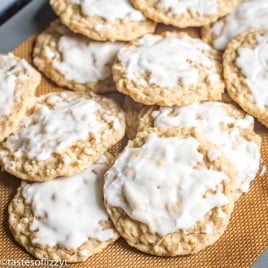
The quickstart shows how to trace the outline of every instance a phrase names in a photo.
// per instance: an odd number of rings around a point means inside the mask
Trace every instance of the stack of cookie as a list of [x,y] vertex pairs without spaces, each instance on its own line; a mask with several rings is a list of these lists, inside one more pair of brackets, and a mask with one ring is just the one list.
[[101,250],[118,238],[118,234],[113,228],[103,204],[103,175],[108,168],[112,157],[107,151],[121,140],[125,134],[125,122],[124,113],[114,100],[90,93],[64,91],[35,97],[35,91],[41,80],[41,75],[25,61],[10,54],[0,56],[0,66],[1,124],[2,128],[0,148],[0,159],[1,165],[4,170],[20,179],[27,181],[22,184],[9,207],[9,218],[10,228],[16,240],[37,258],[62,259],[72,262],[83,261],[89,256]]
[[[13,175],[28,182],[23,182],[9,206],[9,221],[11,231],[17,241],[29,252],[37,258],[64,259],[70,262],[84,261],[90,256],[100,251],[121,236],[133,247],[147,253],[159,256],[176,256],[196,253],[218,240],[226,229],[236,202],[242,194],[249,191],[251,181],[255,178],[259,168],[261,139],[254,131],[254,116],[264,125],[268,126],[268,95],[264,85],[268,85],[267,65],[268,55],[267,20],[268,7],[264,0],[191,1],[187,0],[97,0],[49,0],[59,18],[37,37],[33,53],[33,62],[40,71],[59,86],[72,90],[34,97],[34,92],[40,80],[40,75],[24,61],[10,55],[0,57],[0,86],[3,90],[4,100],[0,108],[0,114],[8,123],[3,124],[3,135],[0,147],[0,161],[3,169]],[[203,26],[202,31],[203,40],[175,28],[170,32],[154,33],[158,22],[181,28]],[[120,155],[111,155],[108,151],[123,138],[125,131],[125,117],[129,142]],[[113,99],[99,94],[118,92],[124,96],[124,112]],[[249,115],[238,108],[233,102],[237,102]],[[226,87],[231,101],[224,92]]]

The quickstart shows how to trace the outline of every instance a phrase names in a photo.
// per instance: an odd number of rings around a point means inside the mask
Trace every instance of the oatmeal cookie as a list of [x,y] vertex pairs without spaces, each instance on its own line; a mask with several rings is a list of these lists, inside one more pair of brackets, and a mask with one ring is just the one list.
[[233,167],[216,146],[211,145],[205,140],[200,135],[195,129],[173,128],[158,129],[153,128],[139,133],[135,139],[131,141],[109,170],[105,173],[104,196],[105,204],[111,219],[120,235],[125,239],[129,245],[149,254],[161,256],[171,256],[191,254],[196,253],[214,243],[220,238],[227,226],[233,209],[233,198],[234,182]]
[[242,0],[230,14],[225,17],[220,19],[216,22],[202,28],[201,32],[202,36],[202,39],[209,43],[219,50],[224,50],[230,41],[235,38],[241,33],[245,31],[253,28],[260,29],[268,29],[268,9],[267,0]]
[[65,260],[69,262],[79,262],[84,261],[90,256],[101,251],[118,238],[118,235],[109,219],[103,203],[103,178],[104,172],[108,169],[107,154],[101,157],[97,162],[88,167],[79,174],[69,177],[62,177],[52,181],[32,184],[23,182],[9,206],[9,224],[11,232],[17,242],[31,254],[38,259]]
[[268,127],[268,75],[267,77],[268,69],[267,63],[268,59],[268,29],[266,30],[251,30],[241,34],[228,45],[223,57],[224,67],[224,77],[226,84],[227,90],[230,96],[235,102],[239,104],[241,108],[258,119],[262,124]]
[[98,41],[128,41],[133,40],[145,34],[154,32],[156,25],[156,23],[146,18],[141,12],[137,10],[131,5],[130,0],[110,0],[108,3],[107,0],[101,0],[97,1],[93,0],[50,0],[50,4],[54,11],[60,18],[61,22],[73,31],[81,34]]
[[225,155],[233,165],[235,170],[235,180],[236,184],[235,201],[243,194],[249,191],[250,183],[256,176],[260,166],[261,155],[260,151],[261,147],[261,139],[254,131],[254,119],[233,105],[219,102],[206,102],[202,103],[197,103],[186,106],[178,107],[154,107],[139,120],[138,132],[152,127],[158,128],[173,127],[195,127],[199,129],[208,141],[219,146]]
[[14,133],[7,138],[4,142],[0,144],[0,161],[4,170],[20,179],[32,181],[45,181],[53,179],[60,176],[70,176],[80,172],[89,165],[93,163],[106,151],[121,140],[125,133],[125,122],[124,113],[114,101],[104,97],[74,92],[67,91],[58,93],[50,93],[36,98],[35,104],[27,113],[27,117],[21,121]]
[[88,92],[92,91],[96,93],[105,93],[115,91],[115,87],[112,75],[112,65],[115,57],[119,49],[123,44],[119,42],[97,42],[89,39],[81,35],[73,33],[64,26],[57,20],[50,25],[46,30],[37,37],[33,52],[33,61],[39,70],[58,85],[76,91]]
[[210,23],[215,21],[219,18],[226,15],[238,4],[240,0],[199,0],[195,1],[183,0],[130,0],[136,8],[140,10],[149,18],[157,22],[175,26],[180,28],[193,27],[198,27],[210,24]]
[[225,86],[222,77],[222,70],[221,55],[215,50],[198,38],[193,38],[184,33],[175,33],[167,32],[160,35],[147,35],[120,49],[112,69],[114,78],[118,91],[128,95],[135,101],[147,105],[153,105],[168,106],[189,104],[197,101],[206,100],[219,100],[223,91]]
[[36,89],[39,84],[41,80],[41,75],[23,59],[18,58],[12,54],[0,54],[0,130],[0,141],[4,140],[7,137],[12,133],[20,121],[25,115],[27,107],[32,105],[32,103],[35,93]]

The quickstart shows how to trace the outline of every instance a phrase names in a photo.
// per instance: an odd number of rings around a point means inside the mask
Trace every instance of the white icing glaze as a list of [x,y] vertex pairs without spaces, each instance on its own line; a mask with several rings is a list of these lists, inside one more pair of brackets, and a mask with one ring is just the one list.
[[138,221],[145,223],[149,226],[151,231],[164,235],[182,229],[186,231],[194,227],[197,222],[203,220],[207,212],[216,207],[220,207],[227,204],[230,200],[223,193],[219,192],[208,193],[208,191],[215,191],[222,181],[228,179],[223,172],[195,166],[203,160],[203,155],[198,152],[199,142],[195,139],[190,137],[184,139],[177,137],[161,138],[152,133],[147,138],[144,145],[138,148],[127,148],[119,157],[111,168],[105,175],[104,196],[109,206],[120,207],[132,218]]
[[[240,135],[239,128],[249,128],[254,122],[252,117],[247,115],[245,118],[236,119],[228,114],[221,103],[217,102],[207,102],[199,104],[197,103],[179,108],[161,107],[159,110],[152,113],[154,120],[154,127],[160,128],[170,126],[177,126],[198,127],[210,142],[219,146],[234,166],[236,174],[236,187],[243,192],[247,192],[249,189],[250,181],[254,179],[259,168],[260,158],[260,151],[255,142],[247,140]],[[227,131],[223,131],[221,128],[222,125],[233,125],[233,128]],[[212,152],[209,156],[213,162],[215,157],[215,153]]]
[[145,20],[145,18],[141,12],[135,9],[134,8],[131,4],[129,0],[109,0],[107,3],[107,0],[69,0],[70,3],[72,3],[80,5],[83,13],[84,14],[88,16],[96,16],[101,17],[108,21],[113,21],[117,19],[131,21],[138,21]]
[[22,82],[28,78],[32,71],[30,66],[25,60],[21,59],[14,59],[12,53],[8,55],[0,55],[0,116],[3,115],[7,116],[11,113],[14,102],[19,101],[20,97],[20,93],[17,89],[17,84]]
[[16,100],[17,99],[15,94],[16,76],[12,75],[8,75],[7,73],[0,70],[0,116],[3,115],[9,115],[11,112],[13,104]]
[[166,8],[169,9],[171,14],[182,14],[190,10],[192,14],[193,13],[197,13],[203,15],[207,15],[214,14],[217,12],[218,2],[217,0],[176,0],[178,1],[170,0],[159,0],[158,4],[157,5],[162,8]]
[[211,224],[206,224],[205,228],[205,232],[206,234],[210,234],[213,233],[213,228]]
[[89,251],[88,249],[83,249],[79,251],[79,255],[82,256],[88,256],[90,252]]
[[208,158],[210,162],[211,160],[211,162],[216,160],[220,155],[220,152],[217,150],[212,149],[208,151]]
[[240,33],[249,29],[253,28],[262,29],[266,29],[268,24],[268,0],[242,0],[240,4],[224,19],[224,21],[221,20],[213,25],[212,31],[216,38],[214,42],[214,47],[220,50],[224,50],[228,43]]
[[49,59],[54,58],[53,65],[65,78],[66,80],[73,81],[80,83],[96,82],[108,78],[111,74],[111,70],[114,59],[117,54],[118,50],[122,47],[122,43],[114,42],[95,42],[79,35],[76,35],[68,31],[61,36],[57,45],[58,50],[61,54],[61,59],[55,59],[55,55],[53,51],[47,47],[45,51],[46,55]]
[[86,99],[82,98],[75,100],[70,100],[69,95],[61,92],[60,97],[56,95],[51,95],[47,98],[47,102],[52,106],[50,107],[45,104],[36,104],[33,114],[20,123],[22,128],[20,132],[16,132],[7,139],[5,144],[7,148],[13,151],[17,157],[23,154],[27,155],[29,159],[44,160],[48,159],[53,152],[59,153],[63,151],[68,147],[79,141],[85,140],[91,135],[97,142],[101,131],[106,126],[97,119],[97,113],[101,113],[104,116],[107,123],[111,122],[113,127],[116,128],[120,126],[119,119],[112,115],[110,111],[103,109],[97,102],[92,99]]
[[220,207],[217,212],[217,216],[220,218],[225,219],[226,218],[226,214]]
[[209,81],[214,82],[220,80],[220,77],[216,69],[215,63],[206,55],[211,49],[210,47],[199,39],[192,38],[186,35],[179,38],[171,36],[164,38],[158,35],[153,35],[147,34],[138,41],[137,47],[123,48],[119,51],[118,56],[119,60],[127,70],[127,76],[130,80],[134,80],[140,84],[146,84],[146,79],[139,76],[149,74],[149,82],[164,87],[175,87],[180,81],[184,84],[193,84],[198,82],[199,76],[198,67],[203,68],[207,75]]
[[34,231],[35,236],[32,242],[53,247],[57,244],[63,245],[68,249],[75,249],[89,239],[94,239],[102,241],[106,241],[113,237],[113,229],[102,229],[100,222],[108,220],[108,216],[105,210],[103,200],[103,176],[108,168],[106,157],[102,157],[99,161],[83,171],[79,174],[71,177],[63,177],[47,182],[29,184],[25,183],[22,184],[22,195],[25,199],[26,203],[31,205],[34,215],[34,219],[29,230]]
[[256,105],[260,109],[265,109],[268,104],[268,43],[268,34],[264,36],[257,36],[257,45],[253,48],[239,48],[238,53],[239,55],[236,60],[236,65],[239,67],[246,78],[246,82],[251,92],[251,96]]

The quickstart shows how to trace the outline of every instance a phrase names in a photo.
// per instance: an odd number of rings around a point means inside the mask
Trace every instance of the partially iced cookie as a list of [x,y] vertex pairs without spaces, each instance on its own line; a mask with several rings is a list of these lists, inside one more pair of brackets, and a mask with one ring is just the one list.
[[203,28],[202,31],[202,38],[206,41],[213,45],[216,49],[220,50],[224,50],[230,41],[235,38],[241,33],[245,31],[253,28],[260,29],[267,29],[268,21],[268,5],[267,0],[242,0],[230,14],[211,25]]
[[118,91],[128,95],[135,101],[143,104],[150,105],[156,104],[162,106],[184,105],[203,100],[219,100],[223,91],[225,86],[221,74],[222,70],[221,57],[219,53],[201,40],[197,38],[193,38],[184,33],[172,33],[168,32],[160,35],[147,35],[120,49],[113,67],[113,75]]
[[194,129],[180,128],[167,128],[162,130],[152,129],[139,133],[136,139],[130,142],[105,175],[104,194],[105,204],[111,219],[120,235],[125,239],[129,245],[147,253],[160,256],[172,256],[196,253],[214,243],[220,238],[227,226],[233,209],[233,200],[234,180],[232,166],[223,155],[220,150],[201,138]]
[[130,0],[107,0],[67,0],[50,0],[50,4],[53,9],[60,18],[61,22],[73,31],[84,35],[95,40],[102,41],[110,40],[111,41],[126,41],[133,40],[147,33],[155,32],[156,23],[148,19],[139,11],[134,8],[130,2]]
[[155,21],[176,26],[180,28],[192,27],[196,27],[203,26],[215,21],[220,17],[224,16],[230,12],[240,0],[130,0],[136,8],[140,10],[149,18]]
[[53,179],[59,176],[70,176],[80,172],[89,165],[93,163],[105,152],[112,146],[122,139],[125,133],[125,122],[124,113],[115,102],[111,99],[94,95],[88,95],[80,93],[68,92],[63,92],[59,93],[52,93],[38,97],[33,108],[29,110],[25,119],[21,121],[18,127],[13,134],[6,139],[0,146],[0,161],[5,171],[22,179],[32,181],[45,181]]
[[250,183],[255,177],[259,169],[261,156],[260,151],[261,143],[261,139],[254,131],[254,120],[251,116],[247,115],[232,105],[219,102],[206,102],[202,103],[197,103],[181,107],[153,107],[141,118],[138,129],[140,131],[144,130],[150,127],[160,128],[173,127],[197,127],[200,131],[209,142],[217,145],[233,165],[235,170],[235,174],[236,190],[234,194],[235,201],[243,194],[249,191]]
[[40,183],[22,183],[9,206],[9,221],[10,229],[16,241],[35,257],[40,259],[61,260],[65,260],[69,262],[79,262],[84,261],[90,256],[101,251],[118,238],[118,235],[109,219],[103,203],[103,176],[108,167],[109,155],[105,154],[97,162],[88,167],[79,174],[69,177],[62,177],[52,181]]
[[112,76],[112,66],[115,57],[120,47],[122,47],[122,43],[116,42],[97,42],[70,31],[57,20],[50,25],[51,26],[38,36],[35,45],[33,52],[33,61],[40,71],[46,75],[50,79],[54,81],[58,85],[77,91],[103,93],[115,91],[115,87]]
[[4,140],[8,136],[12,133],[19,122],[25,115],[27,107],[31,105],[35,94],[36,89],[39,84],[41,80],[41,75],[29,64],[23,59],[17,57],[12,54],[0,54],[0,130],[0,141]]
[[268,30],[251,30],[241,34],[229,44],[223,56],[224,66],[224,78],[226,82],[227,91],[232,99],[239,104],[242,109],[254,116],[263,124],[268,128]]

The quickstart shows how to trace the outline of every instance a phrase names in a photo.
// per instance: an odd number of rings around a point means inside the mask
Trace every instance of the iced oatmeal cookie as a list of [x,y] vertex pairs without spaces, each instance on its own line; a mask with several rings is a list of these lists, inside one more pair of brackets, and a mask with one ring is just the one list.
[[122,43],[116,42],[97,42],[89,39],[81,35],[73,33],[64,26],[57,20],[50,25],[46,30],[37,37],[33,52],[33,61],[39,70],[58,85],[76,91],[88,92],[92,91],[96,93],[103,93],[115,91],[115,87],[112,76],[112,65],[115,57]]
[[146,33],[154,32],[156,25],[156,23],[146,18],[141,12],[137,10],[131,5],[130,0],[84,0],[50,0],[50,4],[56,13],[60,18],[61,22],[73,31],[84,35],[98,41],[108,41],[106,40],[115,41],[126,41],[133,40]]
[[226,84],[227,90],[230,96],[235,102],[239,104],[241,108],[258,119],[263,124],[268,128],[268,50],[268,29],[266,30],[251,30],[240,35],[228,45],[223,57],[224,67],[224,77]]
[[203,26],[215,21],[219,18],[229,13],[237,4],[241,0],[131,0],[133,4],[136,8],[140,10],[149,18],[155,21],[179,27],[180,28],[192,27],[196,27]]
[[69,262],[79,262],[84,261],[90,256],[101,251],[118,238],[118,235],[113,226],[104,207],[103,198],[103,177],[104,173],[108,168],[108,154],[101,157],[97,162],[91,165],[79,174],[69,177],[62,177],[49,182],[29,183],[23,182],[17,191],[16,195],[11,202],[9,206],[9,221],[10,229],[16,241],[30,253],[35,257],[40,259],[61,260],[65,260]]
[[160,35],[154,35],[148,34],[143,37],[120,49],[113,66],[113,75],[118,91],[128,95],[135,101],[147,105],[153,105],[168,106],[189,104],[197,101],[208,100],[219,100],[223,91],[225,86],[222,77],[222,72],[221,55],[215,50],[198,38],[193,38],[184,33],[175,33],[167,32]]
[[25,115],[27,107],[31,105],[35,94],[36,89],[39,84],[41,80],[41,75],[23,59],[18,58],[12,54],[0,54],[0,130],[0,141],[4,140],[8,136],[12,133],[19,122]]
[[211,145],[199,135],[195,129],[174,128],[154,129],[153,128],[139,133],[135,139],[131,141],[109,170],[105,173],[104,196],[105,204],[111,219],[120,235],[125,239],[129,245],[149,254],[161,256],[172,256],[196,253],[214,243],[220,238],[227,226],[232,212],[233,206],[234,174],[232,166],[217,147]]
[[138,131],[142,131],[150,127],[160,128],[171,127],[195,127],[199,129],[208,141],[219,146],[225,155],[233,165],[235,170],[235,175],[236,191],[234,197],[236,201],[242,194],[249,191],[250,183],[255,177],[259,169],[261,157],[260,149],[261,145],[261,139],[254,131],[254,119],[233,105],[219,102],[202,102],[180,107],[152,107],[139,121]]
[[93,163],[105,152],[111,147],[121,140],[125,133],[125,122],[124,113],[113,100],[103,97],[66,91],[59,93],[50,93],[36,98],[35,104],[27,113],[25,119],[20,122],[14,133],[7,138],[0,146],[0,161],[4,170],[20,179],[32,181],[45,181],[53,179],[60,176],[70,176],[80,172],[89,165]]
[[216,22],[208,26],[202,28],[202,38],[209,43],[219,50],[224,50],[230,41],[235,38],[241,33],[245,31],[253,28],[260,29],[268,29],[268,4],[267,0],[242,0],[230,14],[225,17],[220,19]]

